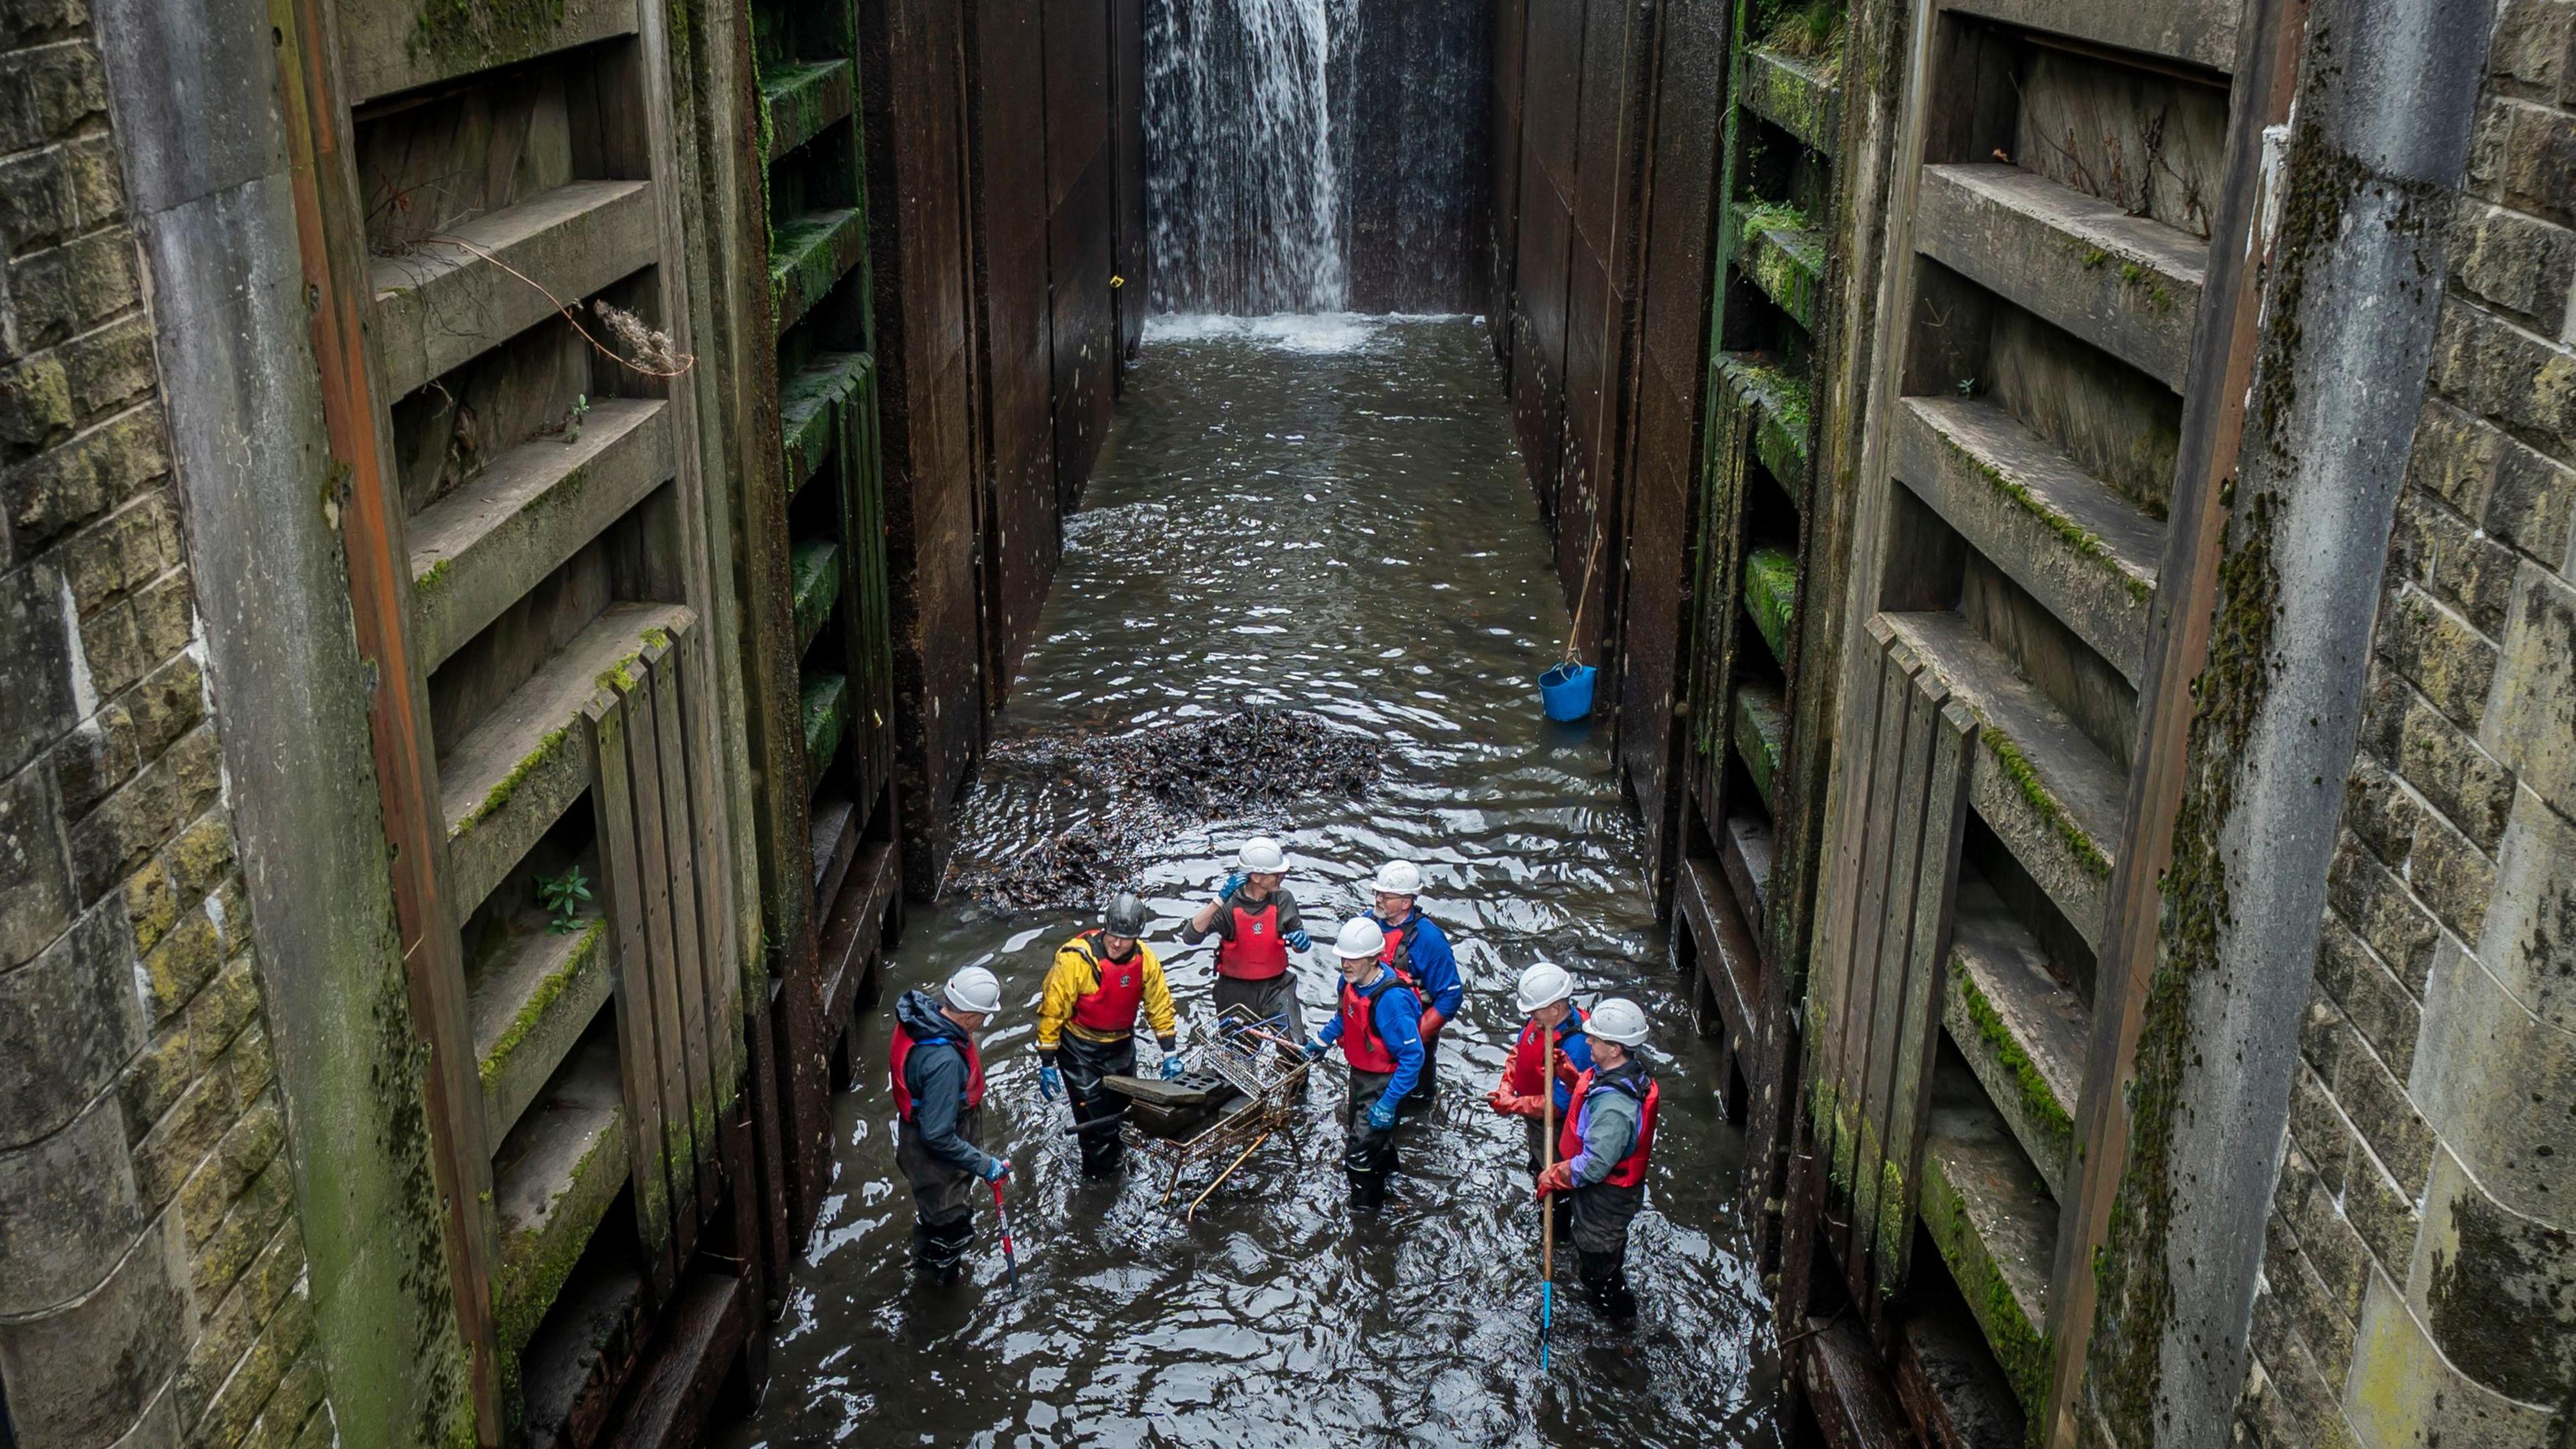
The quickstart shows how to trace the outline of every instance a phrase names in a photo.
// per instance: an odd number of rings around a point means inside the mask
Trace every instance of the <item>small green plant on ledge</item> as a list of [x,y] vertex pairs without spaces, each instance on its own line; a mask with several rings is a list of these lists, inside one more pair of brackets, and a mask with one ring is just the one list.
[[586,925],[578,913],[580,907],[593,899],[589,883],[579,865],[574,865],[555,877],[537,877],[538,895],[543,906],[550,914],[550,928],[554,933],[568,934],[580,931]]

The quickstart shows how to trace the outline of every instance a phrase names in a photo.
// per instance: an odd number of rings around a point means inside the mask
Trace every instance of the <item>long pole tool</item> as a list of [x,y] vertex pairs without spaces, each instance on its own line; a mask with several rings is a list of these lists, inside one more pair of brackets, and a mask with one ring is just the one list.
[[[1549,1363],[1549,1333],[1552,1322],[1552,1265],[1555,1217],[1555,1204],[1544,1197],[1539,1199],[1542,1216],[1542,1295],[1539,1341],[1541,1373],[1546,1373]],[[1555,1125],[1553,1051],[1551,1041],[1546,1068],[1542,1073],[1542,1176],[1554,1165],[1557,1134]]]
[[1016,1298],[1019,1285],[1016,1263],[1015,1245],[1008,1219],[1001,1182],[997,1180],[990,1184],[992,1191],[1006,1264],[1010,1293]]

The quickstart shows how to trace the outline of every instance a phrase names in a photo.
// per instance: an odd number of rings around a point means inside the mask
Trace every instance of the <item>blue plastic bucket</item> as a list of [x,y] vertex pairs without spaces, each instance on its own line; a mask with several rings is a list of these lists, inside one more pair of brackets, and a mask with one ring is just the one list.
[[1571,722],[1586,718],[1591,710],[1597,668],[1568,661],[1551,667],[1539,677],[1545,714],[1549,719],[1560,722]]

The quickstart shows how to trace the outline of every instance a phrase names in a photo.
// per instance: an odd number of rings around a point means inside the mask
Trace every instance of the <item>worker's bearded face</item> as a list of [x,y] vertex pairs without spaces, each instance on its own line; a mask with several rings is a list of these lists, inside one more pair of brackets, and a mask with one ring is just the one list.
[[1362,985],[1372,977],[1379,963],[1377,958],[1372,957],[1354,958],[1344,957],[1339,960],[1343,977],[1354,987]]
[[1380,916],[1390,922],[1401,921],[1412,909],[1415,897],[1411,895],[1403,895],[1386,892],[1374,892],[1375,906]]

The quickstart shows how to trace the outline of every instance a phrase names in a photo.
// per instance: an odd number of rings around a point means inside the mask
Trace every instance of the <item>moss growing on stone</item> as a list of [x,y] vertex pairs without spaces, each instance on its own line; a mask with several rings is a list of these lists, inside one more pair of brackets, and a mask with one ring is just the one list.
[[1982,731],[1983,740],[2020,793],[2037,809],[2089,875],[2107,879],[2110,863],[2085,831],[2078,826],[2038,775],[2028,758],[2000,728],[1990,725]]
[[433,593],[443,589],[449,578],[453,559],[442,557],[433,562],[428,570],[414,580],[414,590],[416,594]]
[[475,807],[449,827],[449,838],[453,840],[468,833],[485,820],[506,807],[518,789],[532,773],[549,763],[570,738],[568,729],[558,727],[542,736],[536,749],[521,759],[503,779],[497,783]]
[[1944,444],[1987,482],[1989,486],[2055,533],[2078,555],[2103,566],[2113,574],[2133,600],[2143,604],[2152,601],[2153,587],[2121,566],[2096,534],[2044,503],[2027,486],[1975,454],[1945,432],[1941,434]]
[[486,1092],[494,1089],[510,1058],[540,1024],[569,987],[591,963],[606,926],[603,919],[591,918],[562,964],[541,983],[478,1064],[478,1076]]

